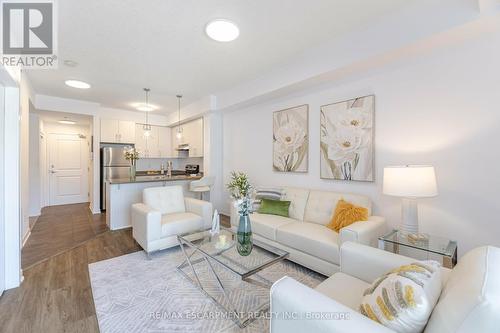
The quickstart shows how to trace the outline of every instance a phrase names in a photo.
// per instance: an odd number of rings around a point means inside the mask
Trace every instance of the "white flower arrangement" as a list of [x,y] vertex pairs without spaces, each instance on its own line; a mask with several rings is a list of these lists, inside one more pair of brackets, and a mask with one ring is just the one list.
[[251,199],[253,188],[249,181],[248,177],[245,173],[232,171],[231,178],[230,182],[226,186],[229,191],[231,196],[234,200],[234,206],[238,208],[238,214],[245,216],[252,213],[252,208],[253,200]]

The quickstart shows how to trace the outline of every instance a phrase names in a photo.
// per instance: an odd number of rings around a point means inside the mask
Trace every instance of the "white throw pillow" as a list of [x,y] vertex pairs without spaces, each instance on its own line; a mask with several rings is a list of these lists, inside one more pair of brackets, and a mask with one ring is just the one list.
[[256,212],[260,209],[262,199],[279,200],[281,200],[283,190],[278,188],[266,188],[260,187],[255,190],[255,191],[253,203],[253,211]]
[[366,316],[399,333],[421,333],[424,329],[428,321],[433,309],[439,298],[441,291],[441,265],[435,261],[422,261],[402,266],[392,271],[377,279],[365,292],[360,308],[360,312]]

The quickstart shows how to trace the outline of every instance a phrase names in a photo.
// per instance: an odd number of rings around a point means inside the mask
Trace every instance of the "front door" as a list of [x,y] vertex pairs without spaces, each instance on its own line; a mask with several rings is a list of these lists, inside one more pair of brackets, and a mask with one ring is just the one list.
[[87,202],[89,201],[88,184],[88,146],[85,136],[76,134],[50,134],[48,144],[48,152],[49,192],[49,206]]

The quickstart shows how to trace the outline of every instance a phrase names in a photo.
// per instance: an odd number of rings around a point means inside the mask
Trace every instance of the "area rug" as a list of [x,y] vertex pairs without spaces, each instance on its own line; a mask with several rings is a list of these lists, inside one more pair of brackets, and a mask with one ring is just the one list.
[[[175,269],[185,258],[178,246],[152,255],[152,260],[148,260],[144,252],[142,251],[90,264],[89,271],[93,295],[100,331],[104,333],[119,332],[231,332],[269,332],[269,321],[263,315],[241,330],[228,316],[188,280]],[[269,299],[268,289],[260,288],[236,278],[227,270],[216,264],[214,266],[228,292],[230,300],[239,311],[250,311]],[[273,282],[284,276],[289,276],[313,288],[326,278],[325,277],[292,262],[285,260],[269,267],[259,273],[262,277]],[[199,264],[197,272],[205,288],[218,299],[222,294],[218,289],[207,265]]]

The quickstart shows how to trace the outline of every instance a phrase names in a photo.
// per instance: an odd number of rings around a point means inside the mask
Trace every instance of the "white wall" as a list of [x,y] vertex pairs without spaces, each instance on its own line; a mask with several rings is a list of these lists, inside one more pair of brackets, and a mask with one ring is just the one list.
[[0,160],[2,174],[0,175],[2,186],[1,190],[3,199],[3,205],[0,218],[0,224],[3,224],[3,239],[0,243],[4,245],[0,250],[0,254],[5,261],[5,275],[0,277],[4,280],[6,289],[18,287],[22,278],[20,251],[21,222],[20,189],[20,164],[19,160],[20,152],[20,94],[19,89],[20,73],[12,68],[6,69],[0,66],[0,84],[4,86],[4,103],[0,109],[0,117],[2,117],[0,134],[2,137],[0,141],[3,147],[3,151]]
[[[366,194],[373,199],[375,213],[386,216],[390,225],[395,226],[399,223],[400,199],[384,196],[381,192],[383,166],[411,163],[435,165],[439,189],[439,197],[420,201],[420,225],[423,232],[449,237],[458,241],[459,255],[475,246],[486,244],[500,245],[500,226],[498,219],[500,208],[498,202],[500,151],[499,147],[500,119],[498,100],[500,85],[498,74],[500,70],[500,31],[495,33],[482,35],[444,50],[440,50],[413,60],[402,61],[379,69],[364,78],[352,78],[341,83],[331,84],[225,114],[223,118],[224,142],[223,169],[226,181],[231,170],[240,170],[248,173],[253,183],[257,185],[294,186]],[[320,180],[319,172],[319,109],[321,105],[369,94],[376,94],[375,159],[376,182],[371,183]],[[305,103],[310,105],[310,149],[308,174],[285,174],[272,172],[272,112]]]
[[205,161],[204,170],[206,175],[215,177],[215,182],[210,193],[210,201],[218,208],[223,207],[224,203],[223,195],[222,194],[224,189],[223,170],[223,162],[222,158],[223,150],[223,125],[222,114],[219,112],[213,112],[204,116],[204,135],[205,139],[204,144],[204,157]]
[[90,125],[76,125],[62,124],[51,122],[44,121],[44,132],[47,134],[81,134],[85,135],[90,140]]
[[[5,243],[5,210],[4,199],[5,195],[4,186],[4,165],[3,160],[0,164],[0,296],[2,295],[5,289],[5,275],[6,270]],[[5,109],[5,88],[4,84],[0,81],[0,133],[5,133],[4,119]],[[0,134],[0,156],[4,161],[4,136]]]
[[49,197],[44,194],[48,193],[49,184],[48,183],[48,177],[43,177],[48,174],[47,147],[48,137],[45,131],[45,122],[40,118],[39,126],[40,132],[39,147],[39,164],[40,186],[40,207],[42,208],[48,205]]
[[29,188],[29,216],[38,216],[41,212],[41,188],[40,155],[40,120],[38,115],[30,112],[29,117]]
[[22,218],[21,232],[22,238],[24,243],[29,235],[29,172],[29,123],[30,125],[29,116],[30,106],[34,100],[33,91],[25,72],[21,70],[20,79],[20,161],[21,193],[21,220]]

